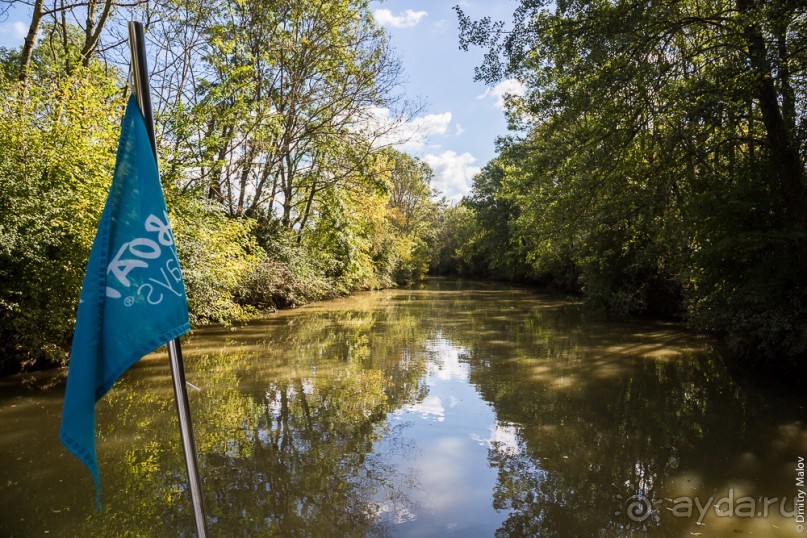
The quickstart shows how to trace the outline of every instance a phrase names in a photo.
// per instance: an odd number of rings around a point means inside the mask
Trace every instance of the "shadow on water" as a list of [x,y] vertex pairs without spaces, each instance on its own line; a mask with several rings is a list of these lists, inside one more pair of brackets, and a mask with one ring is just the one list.
[[[797,535],[792,511],[798,458],[807,455],[803,401],[768,388],[736,384],[708,340],[693,336],[666,322],[610,322],[585,312],[577,304],[529,290],[484,283],[436,279],[423,288],[372,292],[278,314],[234,331],[216,326],[196,331],[184,347],[189,380],[204,390],[190,393],[211,532],[215,536],[418,536],[442,534],[528,536],[676,536]],[[103,513],[93,511],[91,478],[56,441],[63,391],[63,372],[0,379],[0,535],[191,536],[193,528],[168,371],[162,353],[142,359],[98,405],[99,455],[103,488]]]

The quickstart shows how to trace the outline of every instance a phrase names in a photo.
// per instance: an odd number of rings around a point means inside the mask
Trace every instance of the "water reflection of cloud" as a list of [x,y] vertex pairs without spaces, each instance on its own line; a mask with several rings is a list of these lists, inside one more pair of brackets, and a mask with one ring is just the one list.
[[485,446],[504,455],[513,456],[521,454],[521,448],[519,443],[518,430],[515,425],[497,423],[490,427],[490,434],[488,438],[484,439],[480,436],[476,434],[471,435],[471,438],[482,446]]
[[[424,458],[417,462],[418,474],[421,478],[423,490],[429,492],[426,501],[430,510],[442,512],[448,514],[453,509],[469,505],[469,499],[479,496],[489,495],[489,490],[485,491],[476,484],[472,473],[468,474],[468,469],[474,467],[473,453],[467,449],[466,441],[459,437],[450,437],[446,436],[439,439],[428,447],[428,457]],[[463,491],[464,495],[457,495],[457,491]]]
[[445,409],[440,398],[437,396],[432,395],[426,397],[423,401],[413,404],[409,404],[404,407],[405,412],[417,414],[422,418],[427,420],[431,419],[442,423],[445,419]]
[[467,362],[460,360],[460,357],[467,354],[466,350],[461,346],[457,346],[450,341],[442,337],[441,333],[438,332],[437,337],[426,342],[426,352],[429,357],[428,373],[431,378],[443,381],[448,381],[455,380],[468,382],[470,374],[470,368]]

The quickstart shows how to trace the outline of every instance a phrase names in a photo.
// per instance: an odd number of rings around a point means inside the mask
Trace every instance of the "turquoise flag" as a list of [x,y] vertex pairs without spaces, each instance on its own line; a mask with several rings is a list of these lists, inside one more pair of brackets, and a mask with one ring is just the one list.
[[146,354],[189,330],[187,300],[154,156],[143,117],[135,99],[131,97],[128,102],[120,136],[113,180],[91,251],[81,293],[72,345],[60,435],[62,444],[87,466],[95,481],[99,510],[100,506],[100,483],[95,444],[95,404],[126,370]]

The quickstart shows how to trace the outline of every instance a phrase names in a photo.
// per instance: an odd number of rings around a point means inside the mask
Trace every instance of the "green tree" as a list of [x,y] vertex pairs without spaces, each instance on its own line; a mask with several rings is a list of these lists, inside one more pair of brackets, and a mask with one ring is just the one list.
[[[60,65],[49,62],[47,54],[36,52],[33,57],[38,69],[29,75],[29,83],[23,98],[16,80],[0,81],[0,161],[0,280],[4,283],[0,287],[0,370],[51,363],[64,364],[72,332],[74,315],[87,258],[111,178],[123,99],[115,75],[95,61],[86,68],[77,67],[71,79],[60,78]],[[14,54],[4,53],[3,63],[17,60]]]
[[428,243],[433,231],[438,204],[434,201],[431,185],[433,172],[427,163],[396,150],[388,149],[385,151],[386,163],[386,171],[389,175],[389,199],[387,207],[387,219],[391,226],[394,256],[394,268],[392,272],[394,280],[401,283],[421,280],[428,271],[431,255]]
[[[188,39],[191,51],[162,75],[170,87],[186,84],[194,92],[169,91],[165,114],[167,143],[176,154],[193,159],[193,174],[180,179],[185,184],[200,185],[233,216],[254,216],[261,212],[277,215],[284,227],[300,232],[311,223],[315,205],[333,186],[352,181],[369,162],[374,151],[365,127],[368,108],[390,104],[392,90],[397,83],[398,68],[382,30],[374,25],[368,2],[361,0],[291,2],[278,0],[270,2],[254,1],[236,3],[217,1],[191,6],[179,1],[170,12],[176,17],[190,13],[196,25],[189,30],[197,37]],[[179,54],[171,48],[172,31],[186,24],[180,20],[163,30],[166,54]],[[179,77],[177,70],[194,72],[194,77]]]
[[[146,26],[160,168],[194,323],[241,321],[261,309],[292,306],[361,289],[376,288],[423,277],[428,260],[428,170],[419,164],[412,176],[392,173],[386,166],[393,161],[376,137],[391,127],[372,121],[380,107],[394,107],[398,68],[383,30],[375,26],[367,0],[289,1],[172,0],[124,3],[96,0],[76,3],[34,4],[28,40],[18,51],[0,51],[0,243],[0,332],[1,370],[66,362],[83,271],[111,177],[122,109],[127,95],[128,50],[121,15],[124,9],[149,22]],[[392,187],[397,200],[390,206]]]
[[529,87],[525,98],[509,101],[509,113],[523,134],[505,142],[501,159],[517,153],[496,192],[499,197],[511,201],[517,210],[508,222],[519,241],[504,245],[536,273],[550,276],[584,292],[590,301],[622,313],[649,311],[685,315],[693,325],[725,335],[737,353],[791,364],[807,350],[807,318],[805,204],[805,101],[806,23],[799,3],[713,0],[607,2],[580,0],[559,2],[520,2],[511,30],[488,19],[472,22],[459,8],[462,46],[481,45],[491,50],[475,76],[488,82],[515,76]]

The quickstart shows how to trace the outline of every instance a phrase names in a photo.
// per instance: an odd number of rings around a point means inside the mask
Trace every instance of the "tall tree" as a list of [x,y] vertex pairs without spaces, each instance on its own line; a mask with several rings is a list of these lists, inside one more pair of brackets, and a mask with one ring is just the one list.
[[521,254],[536,274],[558,277],[586,293],[590,300],[620,311],[685,312],[692,324],[728,335],[736,350],[762,357],[795,357],[807,351],[807,322],[805,158],[807,135],[805,70],[807,58],[807,17],[800,2],[742,0],[524,1],[517,7],[511,29],[488,19],[473,21],[458,8],[462,46],[480,45],[488,49],[484,64],[477,69],[476,78],[489,82],[515,76],[529,87],[526,97],[510,103],[510,114],[519,119],[525,131],[502,145],[525,156],[505,174],[496,195],[518,208],[510,222],[524,248]]
[[[183,101],[182,115],[167,118],[177,151],[196,157],[198,174],[187,179],[194,185],[203,185],[209,197],[224,204],[231,216],[244,216],[276,212],[285,227],[299,230],[309,224],[317,201],[332,186],[356,178],[356,172],[366,167],[377,148],[372,142],[374,133],[366,128],[371,108],[391,105],[400,70],[381,29],[375,27],[368,2],[358,0],[293,2],[287,0],[234,2],[212,2],[192,8],[181,2],[177,5],[205,13],[205,18],[192,18],[201,38],[198,55],[183,62],[183,71],[192,71],[194,76],[172,74],[172,84],[192,84],[198,89],[193,95],[172,89],[172,102]],[[163,49],[171,49],[166,38]],[[189,131],[187,123],[198,126]]]

